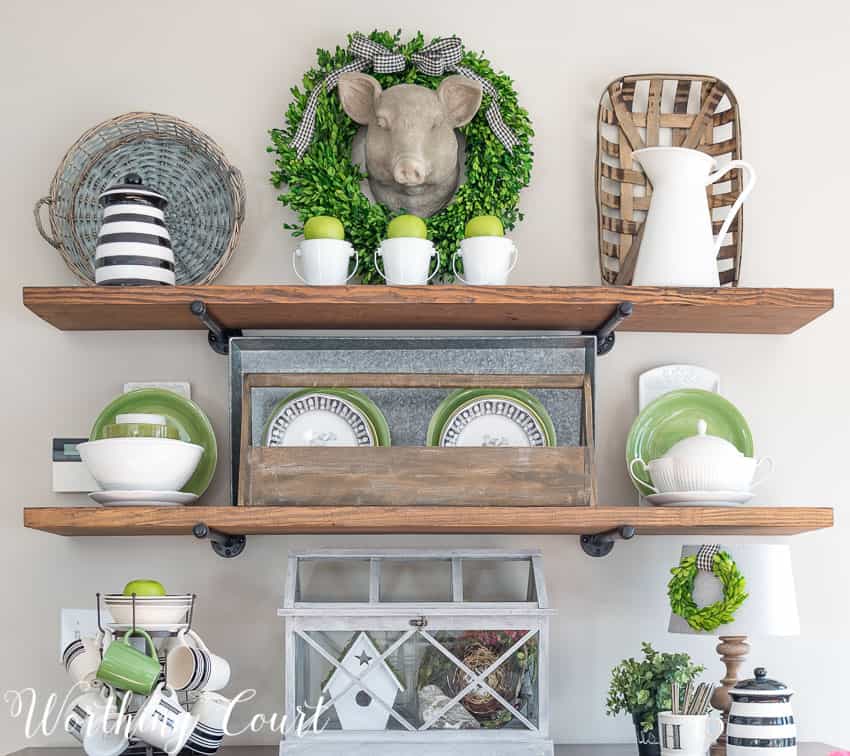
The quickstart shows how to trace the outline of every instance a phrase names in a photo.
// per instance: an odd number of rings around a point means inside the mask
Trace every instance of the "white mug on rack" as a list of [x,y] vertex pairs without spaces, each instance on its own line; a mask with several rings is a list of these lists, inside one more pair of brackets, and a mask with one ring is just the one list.
[[142,741],[173,756],[182,750],[197,724],[196,718],[182,707],[175,690],[160,682],[134,718],[130,732],[131,739]]
[[[352,245],[348,241],[333,239],[311,239],[302,241],[293,252],[292,263],[295,274],[304,283],[310,285],[344,285],[356,275],[359,265],[359,259]],[[349,274],[349,261],[352,256],[356,257],[354,268]],[[299,271],[297,260],[300,260],[303,273]]]
[[87,689],[69,703],[67,715],[64,722],[64,729],[79,741],[88,756],[119,756],[127,747],[129,743],[126,731],[125,718],[118,712],[112,691],[108,686],[98,686]]
[[[516,266],[518,259],[518,251],[512,240],[506,237],[482,236],[466,238],[462,240],[459,248],[452,259],[453,272],[457,279],[466,285],[507,285],[509,275]],[[456,263],[458,258],[462,259],[464,270],[463,277],[458,273]]]
[[166,682],[177,691],[219,690],[228,684],[231,672],[229,663],[225,659],[210,652],[198,634],[192,630],[181,630],[178,635],[166,658]]
[[96,638],[87,637],[76,639],[69,643],[63,651],[62,660],[68,674],[75,683],[90,682],[94,680],[101,661],[101,652],[104,634],[100,632]]
[[[439,271],[439,254],[432,242],[426,239],[407,237],[398,237],[384,240],[374,254],[375,268],[390,286],[407,285],[423,285],[428,283]],[[428,273],[432,258],[436,258],[436,264],[432,273]],[[379,266],[378,257],[382,259],[384,270]]]
[[201,756],[212,756],[220,747],[224,736],[224,732],[231,705],[230,699],[212,691],[203,691],[191,707],[191,712],[197,721],[195,728],[190,735],[185,747],[189,750]]

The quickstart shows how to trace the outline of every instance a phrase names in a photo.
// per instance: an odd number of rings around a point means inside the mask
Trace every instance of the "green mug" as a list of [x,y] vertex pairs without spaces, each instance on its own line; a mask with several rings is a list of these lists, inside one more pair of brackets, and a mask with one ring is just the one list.
[[[122,639],[115,641],[109,645],[104,654],[96,675],[98,679],[120,690],[129,691],[142,695],[149,695],[157,684],[161,671],[161,667],[153,641],[148,633],[140,629],[126,631]],[[132,646],[130,639],[134,634],[144,637],[149,654],[143,653]]]

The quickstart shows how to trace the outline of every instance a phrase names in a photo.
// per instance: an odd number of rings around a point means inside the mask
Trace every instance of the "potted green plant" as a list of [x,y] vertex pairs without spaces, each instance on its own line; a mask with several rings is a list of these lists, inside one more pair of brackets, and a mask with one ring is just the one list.
[[672,708],[671,683],[676,682],[683,686],[696,678],[705,668],[693,664],[687,653],[660,653],[654,650],[651,644],[644,642],[642,646],[644,658],[638,662],[633,658],[625,659],[612,670],[611,682],[607,700],[607,715],[612,716],[624,713],[632,714],[640,756],[661,756],[657,727],[657,713]]

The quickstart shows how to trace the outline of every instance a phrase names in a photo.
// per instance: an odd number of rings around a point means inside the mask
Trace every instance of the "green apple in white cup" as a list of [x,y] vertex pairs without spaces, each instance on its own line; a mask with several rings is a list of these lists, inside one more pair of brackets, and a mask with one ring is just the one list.
[[481,215],[473,218],[468,221],[465,228],[465,238],[484,237],[504,237],[504,229],[501,221],[497,216],[491,215]]
[[328,239],[343,240],[345,236],[343,224],[337,218],[330,216],[315,216],[307,220],[304,226],[304,236],[306,240],[319,239]]
[[123,595],[131,597],[134,593],[138,596],[165,596],[167,593],[163,585],[159,582],[155,580],[143,579],[129,581],[123,591]]
[[409,214],[398,216],[392,219],[388,225],[387,232],[387,238],[410,238],[427,239],[427,227],[424,221],[417,216]]

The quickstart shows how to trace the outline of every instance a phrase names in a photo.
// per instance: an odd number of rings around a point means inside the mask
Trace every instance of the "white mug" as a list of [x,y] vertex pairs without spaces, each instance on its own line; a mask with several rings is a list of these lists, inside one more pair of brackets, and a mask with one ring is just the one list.
[[184,710],[178,699],[176,691],[165,685],[160,683],[134,718],[130,733],[132,739],[142,741],[173,756],[182,750],[197,723],[195,718],[191,713]]
[[[518,250],[511,239],[504,237],[489,237],[483,236],[463,239],[452,260],[453,273],[460,282],[470,285],[507,285],[509,275],[516,266],[518,259]],[[456,263],[458,257],[463,261],[464,271],[463,277],[457,272]]]
[[676,715],[669,712],[659,712],[658,719],[659,736],[662,756],[704,756],[709,748],[717,739],[723,731],[723,722],[718,718],[707,715]]
[[88,637],[76,639],[67,645],[62,654],[62,660],[67,672],[75,683],[93,681],[101,661],[101,652],[103,640],[103,634],[99,634],[97,638]]
[[[359,262],[356,252],[348,241],[334,239],[313,239],[302,241],[293,252],[292,265],[296,276],[304,283],[310,285],[344,285],[357,273]],[[349,273],[349,261],[352,256],[356,257],[354,269]],[[300,259],[303,273],[299,272],[296,259]]]
[[[208,690],[212,691],[219,690],[228,684],[231,672],[229,663],[222,657],[212,654],[196,632],[181,630],[178,634],[175,645],[168,652],[166,665],[168,685],[176,690],[185,691]],[[191,645],[187,640],[187,636],[192,640]]]
[[[389,285],[423,285],[429,282],[439,270],[439,254],[431,241],[412,237],[399,237],[384,240],[374,254],[375,268]],[[432,273],[428,273],[432,257],[436,257],[436,264]],[[379,255],[383,259],[384,270],[382,270],[378,262]]]
[[64,729],[79,741],[88,756],[119,756],[129,745],[124,718],[117,710],[111,689],[107,686],[99,686],[86,691],[72,700],[69,705],[69,712],[65,719]]
[[203,691],[191,707],[191,712],[197,721],[195,728],[189,737],[185,747],[189,750],[202,756],[211,756],[218,751],[224,736],[225,725],[230,709],[231,701],[225,697],[217,693],[209,691]]

